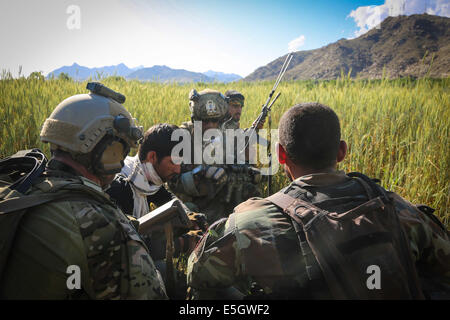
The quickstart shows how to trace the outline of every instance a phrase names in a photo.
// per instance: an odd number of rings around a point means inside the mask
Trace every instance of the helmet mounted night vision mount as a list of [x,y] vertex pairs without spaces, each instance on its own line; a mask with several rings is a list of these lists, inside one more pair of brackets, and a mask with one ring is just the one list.
[[104,97],[112,99],[117,102],[121,104],[123,104],[126,100],[125,96],[109,88],[98,82],[89,82],[86,87],[91,93],[103,96]]

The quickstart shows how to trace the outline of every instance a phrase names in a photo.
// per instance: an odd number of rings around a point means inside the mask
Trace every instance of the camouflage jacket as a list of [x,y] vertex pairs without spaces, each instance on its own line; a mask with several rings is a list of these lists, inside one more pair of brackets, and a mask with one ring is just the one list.
[[[78,177],[68,178],[50,176],[38,181],[32,190],[31,195],[65,189],[69,185],[82,184],[98,196],[95,200],[86,195],[86,199],[58,201],[34,207],[28,210],[18,228],[5,272],[0,295],[7,299],[167,299],[163,282],[152,261],[147,248],[129,220],[110,200],[97,184],[87,179]],[[67,285],[68,279],[71,274],[67,271],[69,266],[78,266],[80,271],[81,290],[69,289]],[[97,201],[103,196],[106,201]]]
[[[232,167],[227,165],[218,164],[213,166],[223,167],[227,174],[227,179],[223,179],[218,181],[205,177],[205,170],[201,170],[199,174],[194,174],[195,180],[195,188],[187,187],[183,181],[181,176],[169,183],[170,188],[192,211],[205,213],[209,224],[221,218],[227,217],[236,205],[250,198],[260,194],[256,183],[253,182],[253,176],[241,173],[236,170],[237,166]],[[182,165],[182,174],[197,170],[200,165],[197,164]],[[185,122],[179,127],[189,130],[193,138],[194,129],[192,122]],[[205,141],[202,148],[206,147]],[[251,170],[246,171],[251,172]]]
[[[217,299],[225,297],[230,288],[237,289],[241,297],[255,293],[255,285],[262,297],[272,297],[278,299],[316,299],[331,298],[330,292],[324,288],[312,288],[306,273],[304,257],[299,253],[298,239],[290,218],[269,200],[257,198],[253,198],[236,207],[228,219],[223,219],[211,226],[209,231],[201,240],[189,258],[188,265],[188,283],[195,299]],[[450,286],[450,244],[448,233],[440,227],[428,216],[424,214],[413,205],[394,193],[389,193],[392,198],[399,213],[400,220],[409,239],[413,257],[420,276],[435,279],[444,285]],[[345,212],[367,201],[367,197],[361,186],[342,172],[309,175],[298,178],[290,185],[295,195],[314,204],[319,208],[330,211]]]
[[233,129],[233,130],[241,128],[240,127],[240,122],[232,118],[229,118],[221,124],[221,129],[224,131],[228,129]]

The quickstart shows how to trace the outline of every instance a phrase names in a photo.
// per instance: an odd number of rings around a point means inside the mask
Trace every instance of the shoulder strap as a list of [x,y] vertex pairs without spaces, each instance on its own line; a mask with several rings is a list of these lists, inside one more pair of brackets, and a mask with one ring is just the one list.
[[371,199],[377,197],[381,197],[386,203],[390,203],[391,201],[386,192],[382,187],[375,182],[376,181],[380,181],[376,179],[375,180],[371,179],[367,176],[361,173],[357,172],[352,172],[347,174],[349,176],[356,179],[363,187],[368,195],[370,200]]
[[308,223],[311,221],[321,213],[326,215],[326,212],[305,201],[298,198],[295,198],[281,191],[265,198],[282,209],[290,217],[293,222],[293,226],[298,238],[301,251],[306,267],[306,272],[310,281],[317,280],[321,281],[322,275],[320,268],[308,242],[305,232]]
[[0,201],[0,215],[6,214],[17,211],[30,208],[50,202],[55,201],[66,201],[70,200],[75,201],[75,200],[90,201],[86,199],[86,193],[82,192],[75,192],[67,190],[69,191],[46,194],[29,195],[16,197],[11,198]]
[[61,188],[51,189],[50,191],[43,193],[27,195],[16,193],[5,199],[0,201],[0,214],[5,214],[29,208],[47,203],[53,201],[83,201],[90,202],[94,201],[97,203],[107,203],[115,206],[113,202],[109,199],[107,195],[97,190],[93,189],[95,185],[86,179],[81,179],[80,181],[69,183],[60,187]]
[[299,198],[295,198],[287,194],[282,191],[280,191],[266,198],[268,200],[274,204],[282,209],[287,214],[296,222],[300,225],[307,227],[307,224],[314,218],[314,214],[322,212],[325,213],[327,212]]

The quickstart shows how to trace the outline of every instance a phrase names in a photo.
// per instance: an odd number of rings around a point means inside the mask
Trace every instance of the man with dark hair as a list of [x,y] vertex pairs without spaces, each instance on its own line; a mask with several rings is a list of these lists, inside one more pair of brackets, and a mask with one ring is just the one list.
[[164,187],[163,183],[169,181],[175,177],[180,173],[180,165],[174,163],[171,154],[173,148],[179,142],[175,141],[171,141],[171,136],[174,130],[178,129],[178,126],[167,124],[157,124],[152,127],[144,134],[144,138],[135,157],[127,157],[121,172],[115,178],[107,192],[115,201],[124,213],[138,218],[150,212],[149,203],[153,203],[157,206],[161,206],[176,197]]
[[277,193],[265,199],[253,198],[237,206],[231,216],[214,223],[188,259],[188,284],[194,297],[199,299],[242,298],[250,294],[253,298],[294,299],[411,299],[448,297],[450,278],[450,244],[448,232],[429,207],[415,206],[394,193],[387,191],[362,174],[336,171],[337,164],[343,160],[347,151],[347,146],[340,136],[340,127],[338,117],[329,107],[316,103],[307,103],[294,106],[282,116],[279,125],[278,159],[292,183]]
[[[339,163],[345,156],[347,146],[345,142],[340,140],[341,134],[339,120],[334,111],[330,108],[317,103],[304,103],[301,108],[295,106],[286,112],[280,120],[279,133],[279,142],[286,152],[289,158],[297,164],[310,170],[322,170],[325,168],[334,168],[337,158]],[[342,155],[342,159],[338,155],[339,151]],[[287,176],[292,178],[292,175]]]
[[[242,112],[244,106],[245,98],[243,94],[235,90],[227,90],[225,93],[225,97],[227,98],[228,106],[228,112],[227,117],[225,117],[223,122],[221,125],[222,130],[231,129],[240,129],[240,120]],[[259,125],[257,129],[262,129],[264,125],[265,119]]]
[[[179,127],[165,123],[154,125],[145,132],[143,140],[140,145],[136,156],[126,158],[123,169],[115,178],[107,192],[115,203],[128,215],[139,218],[150,212],[149,202],[159,207],[177,197],[165,188],[164,183],[176,178],[180,172],[180,164],[175,164],[171,154],[178,141],[171,141],[172,133]],[[164,231],[159,229],[142,236],[146,243],[151,249],[151,254],[156,266],[161,273],[165,282],[167,278],[164,259],[166,254],[166,239]],[[175,239],[174,244],[174,255],[191,252],[202,233],[202,230],[193,230]],[[184,275],[178,275],[177,292],[169,298],[184,299],[185,282]],[[201,214],[191,212],[187,207],[183,205],[191,220],[201,228],[206,222],[206,218]]]

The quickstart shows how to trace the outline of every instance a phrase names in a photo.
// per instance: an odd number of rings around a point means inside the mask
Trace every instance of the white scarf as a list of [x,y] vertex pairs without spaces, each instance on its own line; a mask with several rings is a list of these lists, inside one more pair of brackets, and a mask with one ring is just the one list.
[[142,163],[139,159],[138,154],[134,157],[127,157],[124,161],[124,166],[121,171],[121,174],[127,177],[126,180],[129,181],[133,194],[134,202],[133,217],[138,218],[149,212],[149,205],[147,201],[147,196],[152,195],[158,192],[162,186],[163,182],[150,162]]

